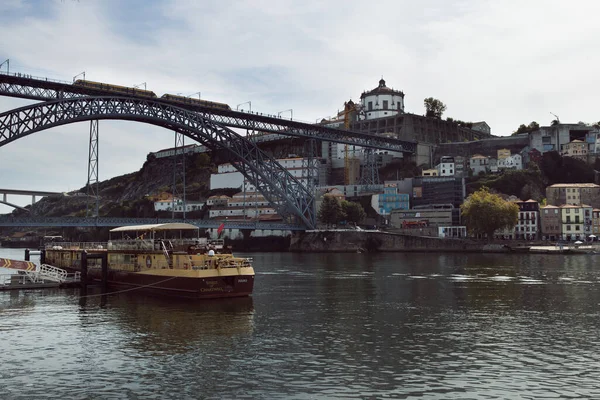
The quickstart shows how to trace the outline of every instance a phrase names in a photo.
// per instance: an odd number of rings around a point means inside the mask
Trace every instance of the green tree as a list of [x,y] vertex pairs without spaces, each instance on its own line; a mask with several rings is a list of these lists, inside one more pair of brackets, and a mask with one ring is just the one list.
[[344,200],[341,203],[341,207],[342,213],[348,223],[359,223],[366,217],[366,213],[361,205],[355,202],[352,202]]
[[491,240],[495,231],[501,229],[514,227],[518,220],[519,207],[514,203],[503,200],[499,195],[490,193],[488,189],[484,187],[470,195],[461,206],[461,215],[470,233],[485,235]]
[[445,104],[439,100],[432,97],[424,99],[424,104],[426,111],[426,117],[431,117],[441,119],[442,114],[446,111],[447,108]]
[[515,135],[523,133],[529,133],[537,130],[540,128],[539,124],[535,121],[533,121],[528,124],[530,125],[521,124],[518,128],[512,135]]
[[342,210],[340,202],[337,198],[331,195],[324,195],[323,200],[317,216],[320,221],[328,225],[337,223],[342,215]]

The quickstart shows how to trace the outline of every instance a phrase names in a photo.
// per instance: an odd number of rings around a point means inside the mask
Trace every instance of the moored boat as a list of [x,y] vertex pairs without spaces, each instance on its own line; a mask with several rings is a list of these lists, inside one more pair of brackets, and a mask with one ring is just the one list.
[[[136,290],[158,295],[198,299],[228,297],[247,296],[252,293],[254,282],[254,271],[251,258],[236,257],[225,249],[222,240],[211,240],[199,237],[199,227],[186,223],[157,224],[119,227],[111,230],[109,241],[105,243],[91,242],[74,242],[52,243],[45,248],[45,262],[60,268],[81,271],[82,254],[84,250],[89,254],[106,254],[108,265],[108,284],[111,290]],[[88,278],[101,280],[101,265],[99,259],[89,259],[88,264]]]

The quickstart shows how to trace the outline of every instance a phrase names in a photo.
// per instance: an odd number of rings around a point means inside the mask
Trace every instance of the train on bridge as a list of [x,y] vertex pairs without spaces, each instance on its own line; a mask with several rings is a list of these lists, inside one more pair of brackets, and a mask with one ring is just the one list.
[[[110,92],[121,95],[149,98],[159,98],[153,91],[133,87],[129,87],[105,83],[85,80],[75,80],[74,85],[93,89],[97,89]],[[170,103],[192,105],[223,110],[231,110],[231,108],[228,104],[187,97],[179,95],[169,94],[165,94],[160,97],[160,99]]]

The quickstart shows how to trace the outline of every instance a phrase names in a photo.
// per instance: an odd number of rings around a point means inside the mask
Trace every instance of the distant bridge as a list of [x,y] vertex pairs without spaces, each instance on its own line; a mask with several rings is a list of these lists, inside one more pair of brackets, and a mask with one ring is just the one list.
[[0,227],[114,227],[136,225],[183,222],[195,225],[202,229],[217,229],[223,222],[225,229],[277,230],[304,231],[306,227],[301,225],[278,222],[233,221],[213,220],[181,219],[149,218],[121,218],[101,217],[97,218],[81,217],[22,217],[0,216]]
[[25,208],[12,203],[8,202],[7,196],[9,195],[32,196],[31,204],[34,204],[36,201],[36,196],[44,197],[46,196],[59,195],[62,193],[56,192],[41,191],[31,190],[9,189],[0,189],[0,195],[2,195],[2,200],[0,200],[0,204],[2,204],[25,211],[30,211]]

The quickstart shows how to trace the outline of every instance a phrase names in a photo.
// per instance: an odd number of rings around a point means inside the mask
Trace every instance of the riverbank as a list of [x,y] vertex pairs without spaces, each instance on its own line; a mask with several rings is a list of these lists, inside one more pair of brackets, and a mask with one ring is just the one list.
[[289,248],[291,252],[355,252],[359,253],[366,252],[466,252],[489,253],[508,253],[513,252],[536,253],[571,254],[591,253],[595,251],[600,251],[596,246],[588,245],[567,245],[563,246],[545,245],[539,245],[535,243],[512,241],[490,243],[480,240],[430,237],[406,235],[379,231],[330,230],[321,230],[317,231],[309,231],[293,234],[291,240]]

